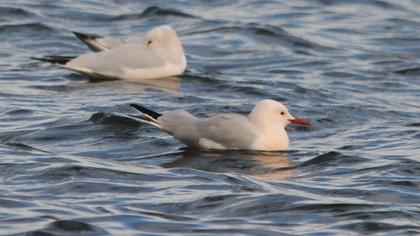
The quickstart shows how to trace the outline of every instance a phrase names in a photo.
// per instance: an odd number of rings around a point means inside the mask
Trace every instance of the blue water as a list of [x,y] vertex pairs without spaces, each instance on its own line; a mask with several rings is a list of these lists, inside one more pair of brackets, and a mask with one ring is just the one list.
[[[416,0],[348,1],[344,0],[258,1],[245,0],[227,1],[136,1],[132,0],[40,1],[0,1],[0,235],[345,235],[420,235],[420,2]],[[311,119],[312,127],[288,126],[291,148],[289,152],[200,152],[190,149],[150,125],[139,123],[125,116],[137,114],[127,104],[140,103],[159,112],[176,109],[185,109],[199,116],[223,112],[248,113],[256,102],[266,97],[286,103],[295,116]],[[160,24],[169,24],[176,29],[184,45],[188,60],[188,71],[181,76],[138,83],[117,80],[98,82],[48,64],[30,60],[31,56],[56,55],[76,55],[89,50],[72,35],[71,31],[117,36],[138,35]]]

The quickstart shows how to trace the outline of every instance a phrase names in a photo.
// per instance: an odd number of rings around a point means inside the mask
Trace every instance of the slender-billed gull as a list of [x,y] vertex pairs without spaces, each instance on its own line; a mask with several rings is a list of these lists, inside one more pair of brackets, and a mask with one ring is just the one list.
[[248,116],[236,114],[219,114],[211,117],[203,118],[198,118],[185,111],[172,111],[161,114],[158,113],[136,104],[129,104],[134,108],[142,113],[141,121],[148,123],[157,127],[189,146],[204,149],[218,149],[222,150],[227,149],[258,150],[272,151],[277,150],[287,150],[289,145],[289,141],[285,126],[290,123],[305,125],[310,125],[308,120],[295,118],[290,114],[285,106],[279,102],[270,99],[266,99],[257,103]]
[[155,28],[148,32],[145,37],[135,41],[131,41],[117,45],[104,51],[87,53],[76,57],[71,57],[49,56],[42,58],[33,58],[35,59],[52,63],[67,69],[69,69],[94,78],[111,78],[133,80],[141,80],[165,77],[182,74],[186,67],[186,60],[181,43],[176,33],[170,26],[164,25]]

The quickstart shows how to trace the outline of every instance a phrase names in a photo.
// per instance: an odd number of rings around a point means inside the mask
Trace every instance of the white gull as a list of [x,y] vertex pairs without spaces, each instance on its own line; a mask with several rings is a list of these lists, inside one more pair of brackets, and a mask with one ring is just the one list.
[[205,149],[220,149],[263,150],[267,151],[282,150],[287,150],[289,146],[289,141],[285,126],[290,123],[294,123],[304,125],[310,125],[308,120],[295,118],[290,114],[285,106],[279,102],[268,99],[264,99],[256,104],[249,115],[245,116],[237,114],[219,114],[211,117],[203,118],[198,118],[185,111],[172,111],[161,114],[148,109],[137,104],[129,104],[134,108],[142,113],[141,121],[151,124],[161,129],[187,145],[191,147]]
[[75,71],[90,77],[99,78],[111,78],[133,80],[141,80],[158,78],[178,75],[182,74],[186,67],[186,58],[180,41],[175,31],[169,26],[165,25],[154,28],[148,32],[144,38],[139,38],[135,40],[129,40],[125,43],[117,43],[105,50],[98,52],[93,52],[74,57],[49,56],[42,58],[32,58],[38,60],[50,62],[67,69]]

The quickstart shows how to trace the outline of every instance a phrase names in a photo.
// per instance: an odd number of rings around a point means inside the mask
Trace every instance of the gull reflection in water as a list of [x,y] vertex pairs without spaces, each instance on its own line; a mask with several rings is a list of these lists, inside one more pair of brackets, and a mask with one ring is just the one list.
[[245,151],[205,151],[205,152],[187,149],[179,154],[179,158],[173,161],[163,164],[163,167],[167,168],[182,167],[187,167],[212,172],[219,172],[224,173],[228,172],[246,174],[255,177],[265,179],[282,179],[289,178],[294,176],[294,169],[292,163],[287,156],[287,152],[267,152]]
[[136,81],[115,79],[101,79],[89,78],[89,82],[94,83],[94,87],[98,87],[98,83],[104,87],[112,87],[113,90],[122,92],[126,93],[130,93],[135,92],[142,89],[146,89],[151,87],[154,88],[159,89],[167,93],[176,94],[179,90],[181,86],[181,78],[176,76],[171,76],[171,77],[143,80]]
[[175,77],[169,77],[157,79],[152,79],[135,82],[143,85],[155,87],[163,90],[169,93],[175,93],[179,91],[181,83],[181,78],[177,77],[173,76]]

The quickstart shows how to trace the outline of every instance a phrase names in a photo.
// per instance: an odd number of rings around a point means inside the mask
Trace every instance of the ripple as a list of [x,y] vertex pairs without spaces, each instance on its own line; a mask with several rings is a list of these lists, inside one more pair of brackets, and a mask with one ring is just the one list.
[[30,204],[26,204],[20,200],[18,201],[11,199],[0,198],[0,207],[5,208],[21,208],[26,207]]
[[145,181],[160,181],[161,179],[155,176],[149,175],[145,173],[135,173],[127,171],[123,171],[110,169],[89,167],[76,165],[69,165],[71,166],[52,167],[45,169],[38,173],[33,173],[33,175],[40,179],[53,183],[69,181],[67,180],[72,179],[95,179],[100,176],[103,179],[114,179],[120,181],[136,182],[140,180]]
[[27,10],[20,8],[8,7],[4,7],[0,6],[0,14],[1,18],[8,19],[11,17],[17,17],[21,18],[24,17],[33,17],[34,15],[35,14]]
[[[413,225],[401,225],[388,223],[372,222],[367,221],[363,222],[358,222],[345,225],[344,225],[340,227],[346,229],[350,230],[355,231],[361,234],[369,234],[375,232],[375,233],[382,232],[392,232],[396,234],[399,234],[403,232],[407,232],[407,230],[415,230],[415,229],[419,230],[420,228],[420,227]],[[399,230],[403,230],[399,232],[398,233]]]
[[7,115],[15,116],[24,115],[29,115],[34,113],[34,111],[29,109],[13,109],[15,110],[11,110],[5,113]]
[[[381,8],[388,9],[399,9],[403,8],[398,5],[394,4],[393,4],[388,1],[376,0],[372,1],[370,1],[366,4],[369,5],[373,5]],[[357,0],[350,3],[350,2],[343,0],[318,0],[318,2],[319,2],[326,5],[338,5],[357,4],[364,4],[365,2],[361,0]]]
[[394,181],[390,184],[398,186],[408,187],[416,189],[420,188],[420,183],[411,181]]
[[291,42],[294,46],[298,47],[309,48],[313,49],[326,48],[326,47],[320,45],[313,42],[311,42],[302,38],[294,36],[282,29],[271,25],[260,25],[253,23],[252,23],[245,26],[244,29],[258,35],[271,37],[283,40],[287,42]]
[[28,88],[40,90],[44,90],[56,92],[70,92],[76,89],[76,88],[66,85],[35,85],[31,86],[28,86]]
[[406,125],[409,127],[420,127],[420,122],[416,123],[412,123]]
[[8,35],[13,33],[26,32],[30,31],[31,32],[38,32],[36,33],[45,32],[50,32],[54,31],[54,29],[44,24],[40,23],[25,23],[21,24],[6,24],[0,25],[0,34],[6,34]]
[[[417,6],[413,1],[363,0],[277,1],[171,1],[150,3],[146,1],[79,1],[68,4],[58,1],[38,1],[0,2],[0,33],[4,42],[0,50],[0,88],[1,117],[0,122],[0,234],[11,235],[212,235],[216,234],[265,235],[291,234],[295,235],[396,234],[418,234],[420,171],[418,157],[419,140],[418,99],[417,79],[419,75]],[[162,84],[141,84],[122,81],[103,81],[97,84],[73,73],[67,73],[50,65],[28,61],[29,56],[46,54],[71,55],[89,52],[68,30],[72,29],[104,35],[135,35],[159,24],[170,24],[179,32],[188,58],[188,71],[168,87]],[[293,114],[313,121],[311,127],[287,126],[292,151],[284,152],[204,152],[190,149],[154,127],[137,121],[135,112],[127,104],[137,102],[151,107],[159,111],[184,109],[201,116],[224,112],[248,113],[254,104],[263,98],[272,98],[285,102]]]
[[234,32],[242,33],[246,33],[251,35],[265,37],[270,38],[272,43],[280,43],[278,42],[289,43],[295,47],[307,48],[321,50],[330,48],[318,44],[304,39],[299,37],[294,36],[283,29],[275,26],[269,25],[263,25],[255,23],[248,23],[248,24],[237,26],[227,26],[217,27],[209,29],[198,31],[193,32],[188,35],[210,33],[214,32],[225,33],[236,33]]
[[75,220],[58,220],[49,224],[46,228],[30,232],[25,235],[38,236],[43,236],[58,235],[56,234],[63,235],[70,235],[68,236],[75,235],[89,236],[100,235],[110,235],[106,231],[102,229],[91,224]]
[[110,20],[118,21],[123,20],[131,20],[147,18],[154,17],[171,17],[192,18],[199,18],[195,16],[190,14],[185,13],[179,10],[166,8],[162,8],[157,6],[151,6],[147,8],[142,12],[140,13],[127,14],[114,17]]
[[83,196],[87,194],[98,194],[98,195],[107,193],[118,192],[121,196],[148,192],[157,191],[157,188],[148,187],[144,187],[132,185],[128,185],[124,186],[121,184],[113,184],[101,182],[79,181],[74,181],[70,182],[62,183],[51,185],[48,189],[48,193],[52,193],[58,196],[75,196],[79,195]]
[[39,149],[23,143],[17,143],[9,142],[5,144],[8,144],[6,145],[12,146],[20,150],[24,150],[37,151],[45,153],[49,153],[49,152]]
[[330,151],[330,152],[317,156],[307,161],[306,161],[300,165],[301,167],[317,165],[322,165],[333,164],[340,160],[340,158],[344,158],[344,156],[342,153],[334,151]]
[[394,73],[407,76],[419,76],[420,74],[420,67],[415,67],[413,68],[402,69],[394,71],[393,71]]
[[96,124],[107,124],[121,126],[127,126],[138,127],[140,124],[136,119],[125,116],[115,115],[117,114],[106,113],[100,112],[92,115],[88,120]]

